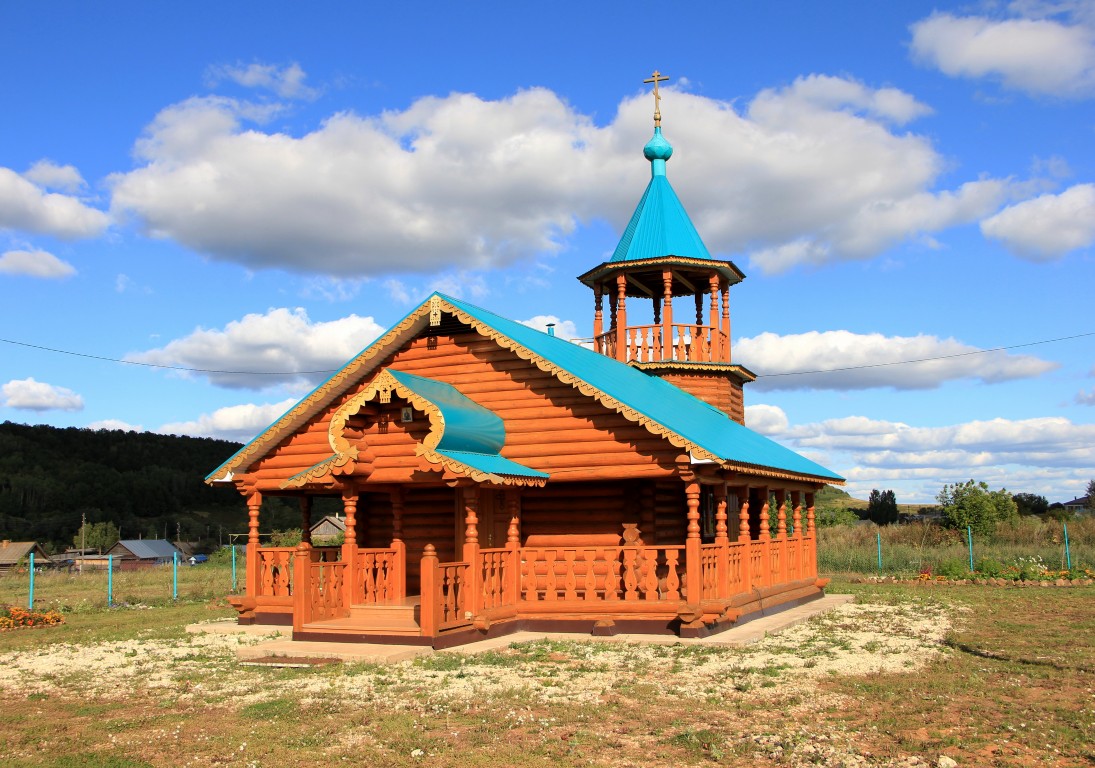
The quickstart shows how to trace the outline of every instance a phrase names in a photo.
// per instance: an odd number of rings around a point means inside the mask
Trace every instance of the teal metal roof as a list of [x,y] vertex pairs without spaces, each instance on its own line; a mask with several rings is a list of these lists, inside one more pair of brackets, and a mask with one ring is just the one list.
[[441,299],[609,396],[724,461],[752,465],[823,478],[838,480],[844,479],[822,466],[732,420],[727,414],[669,383],[579,345],[528,327],[457,299],[438,294]]
[[668,256],[713,259],[665,174],[666,162],[672,154],[672,148],[662,135],[658,126],[654,136],[644,149],[644,154],[651,163],[652,177],[613,254],[610,262],[631,261]]
[[435,449],[442,451],[455,451],[482,454],[497,454],[505,443],[505,431],[502,419],[494,413],[466,397],[449,384],[388,368],[388,372],[400,383],[437,407],[441,413],[444,421],[444,432]]

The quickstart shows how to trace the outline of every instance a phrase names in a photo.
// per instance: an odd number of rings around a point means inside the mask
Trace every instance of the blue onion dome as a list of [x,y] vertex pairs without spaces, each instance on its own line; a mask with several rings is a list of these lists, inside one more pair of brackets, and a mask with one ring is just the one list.
[[660,126],[654,128],[654,135],[651,139],[645,146],[643,151],[645,158],[651,161],[658,160],[666,161],[672,156],[673,149],[669,142],[663,137]]
[[654,135],[644,148],[644,155],[651,163],[651,172],[653,177],[666,175],[666,161],[672,156],[673,148],[662,135],[660,126],[655,126]]

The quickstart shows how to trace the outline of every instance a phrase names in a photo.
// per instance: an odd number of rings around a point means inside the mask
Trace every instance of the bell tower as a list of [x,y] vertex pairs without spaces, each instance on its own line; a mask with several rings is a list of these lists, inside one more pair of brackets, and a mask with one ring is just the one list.
[[[757,378],[749,370],[732,362],[729,288],[746,278],[733,262],[712,258],[667,178],[666,165],[674,149],[662,135],[659,84],[669,79],[656,70],[646,83],[654,83],[654,134],[642,152],[651,165],[651,179],[610,260],[581,275],[578,279],[594,291],[594,350],[672,383],[744,423],[743,385]],[[608,317],[604,315],[604,298],[608,298]]]

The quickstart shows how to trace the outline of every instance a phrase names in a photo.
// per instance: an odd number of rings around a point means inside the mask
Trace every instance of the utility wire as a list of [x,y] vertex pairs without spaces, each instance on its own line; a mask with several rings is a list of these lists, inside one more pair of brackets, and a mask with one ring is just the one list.
[[333,373],[338,369],[303,371],[244,371],[197,368],[150,363],[102,356],[59,349],[7,339],[0,339],[1,342],[33,349],[115,363],[178,371],[208,373],[263,376],[267,375],[274,376],[299,375]]
[[770,378],[780,376],[792,376],[838,372],[936,361],[1009,350],[1091,336],[1095,335],[1095,332],[1087,332],[1074,335],[1019,344],[932,357],[890,362],[867,364],[835,368],[767,374],[758,374],[758,378]]
[[[338,369],[299,371],[247,371],[197,368],[150,363],[109,357],[54,348],[8,339],[0,338],[0,342],[43,351],[115,363],[186,372],[239,375],[270,376],[280,376],[326,374],[335,373]],[[993,348],[924,358],[823,369],[765,374],[757,374],[757,378],[769,378],[787,376],[810,375],[929,362],[990,353],[1046,344],[1086,337],[1095,336],[1094,331],[1067,336]]]

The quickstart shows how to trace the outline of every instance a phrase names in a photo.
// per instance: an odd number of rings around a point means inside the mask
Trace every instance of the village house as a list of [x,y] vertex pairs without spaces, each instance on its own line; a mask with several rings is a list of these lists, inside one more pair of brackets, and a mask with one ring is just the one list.
[[9,540],[2,540],[0,544],[0,574],[7,572],[28,568],[31,553],[35,554],[35,568],[53,566],[54,562],[41,545],[34,541],[22,542],[16,542]]
[[[247,500],[249,515],[245,594],[232,599],[244,623],[292,624],[293,638],[451,645],[526,628],[614,634],[621,631],[703,636],[745,619],[821,597],[825,581],[817,577],[814,493],[840,476],[746,427],[742,390],[756,376],[732,359],[729,293],[745,276],[733,263],[710,254],[665,175],[673,149],[662,134],[655,72],[655,134],[643,149],[652,177],[612,257],[579,277],[593,298],[593,338],[583,345],[542,332],[450,296],[436,292],[207,477],[207,482],[233,484]],[[261,547],[259,533],[263,499],[271,495],[299,499],[303,542],[297,547]],[[342,500],[343,545],[312,546],[311,502],[320,496]]]
[[114,567],[124,571],[134,570],[162,565],[172,564],[176,559],[180,562],[186,561],[186,555],[169,541],[152,539],[146,540],[120,540],[107,551],[106,556],[113,557]]

